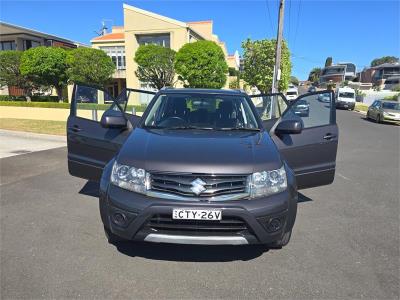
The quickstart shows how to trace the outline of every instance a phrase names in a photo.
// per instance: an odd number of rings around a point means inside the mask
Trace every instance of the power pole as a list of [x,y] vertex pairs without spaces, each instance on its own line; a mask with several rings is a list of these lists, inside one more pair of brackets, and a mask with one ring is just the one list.
[[274,93],[278,92],[279,89],[278,89],[281,72],[280,68],[281,60],[282,37],[283,33],[284,15],[284,8],[285,0],[280,0],[279,8],[278,23],[277,35],[276,50],[276,55],[274,73],[272,91]]

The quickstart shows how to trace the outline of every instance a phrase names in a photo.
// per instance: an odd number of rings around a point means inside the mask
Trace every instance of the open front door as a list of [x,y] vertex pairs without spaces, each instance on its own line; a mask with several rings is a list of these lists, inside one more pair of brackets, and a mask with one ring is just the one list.
[[[298,189],[320,186],[330,184],[334,180],[338,142],[338,128],[336,122],[336,112],[335,103],[332,91],[322,91],[303,95],[299,97],[288,107],[279,120],[272,128],[270,132],[271,136],[282,155],[286,160],[289,166],[294,170],[297,181]],[[277,133],[276,128],[281,121],[295,119],[300,119],[303,126],[302,132],[297,134],[281,133]]]
[[[75,85],[72,98],[70,114],[67,123],[68,166],[71,175],[91,180],[99,181],[104,167],[117,153],[140,118],[128,112],[133,110],[127,103],[130,98],[132,93],[139,93],[142,91],[125,89],[116,99],[112,98],[108,93],[100,89],[93,87],[81,85]],[[117,117],[125,120],[125,126],[113,126],[109,127],[105,126],[103,120],[107,117]]]

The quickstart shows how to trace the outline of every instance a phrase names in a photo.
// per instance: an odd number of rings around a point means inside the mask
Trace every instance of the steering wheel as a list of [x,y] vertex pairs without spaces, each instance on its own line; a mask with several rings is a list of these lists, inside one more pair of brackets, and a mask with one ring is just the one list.
[[179,126],[188,122],[182,118],[177,116],[173,116],[166,119],[159,123],[161,124],[158,125],[165,126]]
[[180,121],[186,123],[186,119],[185,121],[183,118],[176,116],[172,116],[174,117],[169,117],[169,118],[165,120],[167,121],[171,121],[169,120],[173,121],[172,120]]

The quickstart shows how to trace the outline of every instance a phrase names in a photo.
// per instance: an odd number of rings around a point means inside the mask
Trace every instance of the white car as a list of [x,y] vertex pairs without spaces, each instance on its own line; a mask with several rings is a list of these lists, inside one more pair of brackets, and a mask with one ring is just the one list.
[[347,87],[341,87],[336,89],[335,97],[336,103],[336,107],[339,108],[354,110],[355,106],[356,98],[355,90],[351,88]]
[[287,100],[293,100],[297,99],[298,95],[298,89],[296,87],[292,87],[287,90],[286,95]]

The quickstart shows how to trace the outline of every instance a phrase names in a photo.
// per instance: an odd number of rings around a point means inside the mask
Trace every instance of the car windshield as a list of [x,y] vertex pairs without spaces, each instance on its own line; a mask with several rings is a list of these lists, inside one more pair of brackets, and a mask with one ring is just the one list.
[[246,98],[242,96],[230,95],[206,94],[195,93],[191,94],[171,93],[160,94],[154,102],[144,122],[144,127],[151,128],[176,129],[192,129],[215,130],[259,130],[259,126]]
[[344,98],[354,98],[354,93],[348,92],[341,92],[340,94],[339,92],[339,97]]
[[293,91],[289,91],[288,93],[287,91],[287,95],[297,95],[297,92]]
[[385,109],[400,110],[400,105],[399,103],[395,103],[387,102],[388,103],[383,103],[383,108]]

